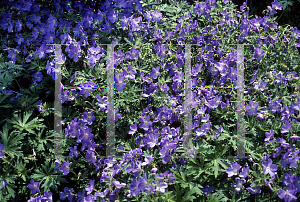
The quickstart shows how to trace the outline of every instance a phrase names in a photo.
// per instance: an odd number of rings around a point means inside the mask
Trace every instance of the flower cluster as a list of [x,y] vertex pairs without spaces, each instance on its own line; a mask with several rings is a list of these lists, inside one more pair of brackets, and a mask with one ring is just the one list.
[[[58,54],[62,56],[62,63],[78,63],[88,67],[88,74],[99,78],[81,82],[76,76],[81,77],[83,73],[75,71],[69,82],[79,84],[80,93],[75,90],[60,90],[62,103],[73,100],[77,103],[86,103],[84,99],[97,99],[93,107],[98,108],[83,112],[81,119],[74,118],[65,129],[65,138],[75,139],[69,151],[70,163],[56,158],[54,170],[60,171],[63,176],[68,176],[78,158],[84,158],[89,168],[93,167],[99,178],[87,180],[88,184],[81,190],[66,187],[59,194],[60,200],[79,201],[94,201],[100,198],[112,201],[120,200],[120,192],[131,198],[140,196],[144,193],[154,196],[166,194],[176,179],[168,166],[172,168],[177,177],[184,179],[181,169],[195,162],[196,157],[207,159],[226,168],[226,172],[236,193],[250,192],[252,194],[260,194],[262,185],[254,183],[249,172],[256,172],[251,165],[239,163],[223,162],[212,158],[207,151],[212,140],[220,142],[226,139],[231,139],[228,127],[223,127],[216,123],[223,118],[219,113],[226,113],[233,117],[234,106],[228,102],[235,96],[213,88],[199,88],[193,91],[188,101],[181,100],[185,93],[181,90],[186,88],[186,55],[182,49],[183,45],[191,44],[200,46],[197,55],[192,57],[197,63],[190,69],[192,86],[205,85],[210,80],[214,86],[223,86],[228,83],[238,84],[237,57],[238,49],[225,47],[223,42],[236,41],[242,42],[251,41],[253,45],[245,55],[255,68],[258,64],[264,64],[267,56],[275,57],[290,54],[293,46],[299,47],[300,31],[296,28],[284,30],[294,35],[281,36],[277,25],[272,19],[277,10],[282,10],[282,5],[276,0],[267,8],[269,16],[250,19],[246,1],[240,8],[241,13],[227,7],[233,3],[225,0],[221,3],[224,9],[214,0],[197,3],[188,13],[180,12],[169,24],[177,24],[172,28],[168,23],[164,13],[159,9],[151,10],[151,6],[147,9],[138,0],[131,1],[127,0],[105,1],[97,11],[79,2],[63,1],[55,1],[56,14],[48,14],[49,10],[40,8],[39,3],[25,0],[13,6],[20,12],[31,14],[22,19],[12,20],[13,12],[7,12],[1,15],[0,25],[3,31],[7,31],[13,40],[4,39],[8,59],[16,64],[21,53],[26,63],[35,63],[36,58],[45,62],[47,73],[54,80],[56,59],[49,59],[54,50],[53,46],[48,44],[59,43],[67,46]],[[261,169],[266,186],[273,190],[271,183],[275,183],[275,177],[279,171],[277,163],[281,163],[284,169],[297,168],[299,161],[298,151],[283,135],[288,135],[290,141],[297,140],[297,136],[289,134],[297,128],[293,126],[300,123],[295,118],[300,108],[300,97],[295,103],[287,102],[286,91],[274,90],[279,86],[296,82],[298,70],[284,73],[276,71],[282,67],[276,66],[277,70],[267,72],[272,78],[270,83],[258,69],[251,75],[249,92],[245,92],[248,105],[245,106],[251,125],[258,124],[251,116],[256,115],[262,124],[270,116],[279,118],[272,124],[266,124],[269,132],[265,132],[264,147],[276,149],[275,153],[262,157],[257,164]],[[117,95],[124,95],[140,84],[141,98],[148,101],[148,105],[134,120],[130,120],[129,132],[122,128],[121,135],[131,134],[131,144],[124,143],[120,150],[123,154],[120,160],[110,156],[103,160],[98,153],[104,143],[97,144],[98,118],[114,110],[109,108],[108,95],[95,96],[96,81],[105,80],[103,76],[91,71],[101,66],[107,52],[98,43],[106,35],[112,35],[106,39],[114,38],[113,45],[125,35],[127,44],[113,52],[114,60],[107,59],[108,66],[114,62],[114,81]],[[299,190],[299,176],[284,172],[282,182],[284,189],[279,188],[278,197],[287,201],[297,199],[296,194]],[[195,160],[175,160],[174,156],[184,147],[187,137],[184,132],[185,128],[194,136],[192,146],[187,155]],[[183,119],[188,108],[196,109],[192,116],[193,122],[183,129],[177,125]],[[118,96],[118,108],[114,109],[116,122],[127,121],[127,116],[122,115],[124,106]],[[31,76],[36,85],[40,85],[47,74],[39,70]],[[52,201],[52,193],[45,192],[43,195],[28,201]],[[32,179],[28,186],[32,194],[40,193],[39,184]],[[168,106],[155,102],[161,90],[169,101]],[[204,195],[209,195],[219,188],[207,185],[201,190]],[[281,92],[286,98],[265,99],[265,95],[276,96]],[[201,25],[207,22],[218,22],[216,26],[209,25],[203,28],[199,26],[201,20]],[[155,67],[144,64],[149,58],[156,62]],[[64,17],[79,12],[82,17],[73,17],[69,20]],[[288,44],[278,51],[273,49],[279,47],[280,40]],[[41,98],[38,102],[38,111],[43,111],[43,103]],[[152,45],[156,51],[145,52],[141,47],[150,49]],[[248,98],[255,91],[260,99]],[[19,93],[9,101],[16,101],[23,94]],[[176,53],[173,46],[166,44],[178,43],[178,49]],[[0,158],[4,157],[3,147],[0,143]],[[104,183],[102,191],[98,191],[99,184]],[[29,35],[21,34],[25,30],[31,31]],[[2,90],[2,93],[9,95],[10,91]],[[9,41],[16,42],[13,48]],[[146,67],[138,67],[139,62]],[[217,170],[219,175],[226,174]],[[232,30],[237,31],[238,35],[234,34]],[[7,185],[3,182],[2,189]],[[168,31],[161,28],[168,27]],[[199,146],[200,140],[203,145]]]

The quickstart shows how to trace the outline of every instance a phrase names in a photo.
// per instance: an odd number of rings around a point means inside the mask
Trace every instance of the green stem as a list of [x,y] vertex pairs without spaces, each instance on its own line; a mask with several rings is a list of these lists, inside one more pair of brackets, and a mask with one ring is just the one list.
[[277,22],[279,22],[279,20],[283,14],[284,14],[287,9],[285,9],[282,13],[278,19],[277,17]]

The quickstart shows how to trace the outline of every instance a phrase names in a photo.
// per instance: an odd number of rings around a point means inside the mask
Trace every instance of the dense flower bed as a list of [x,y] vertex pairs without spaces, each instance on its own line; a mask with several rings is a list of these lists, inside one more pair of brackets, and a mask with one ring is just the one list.
[[[299,86],[299,67],[300,57],[296,47],[300,47],[299,39],[300,33],[296,27],[277,27],[274,16],[283,6],[275,0],[265,11],[266,17],[250,16],[245,2],[239,9],[230,1],[205,0],[191,5],[184,1],[128,1],[124,0],[106,1],[98,9],[93,1],[29,1],[6,1],[1,4],[1,44],[2,50],[0,76],[1,105],[0,134],[1,182],[0,201],[53,201],[241,201],[296,201],[300,191],[299,152],[299,111],[300,107]],[[251,44],[244,49],[245,82],[245,158],[228,158],[236,154],[236,112],[238,107],[234,104],[237,99],[237,44]],[[53,113],[55,70],[54,44],[61,44],[62,65],[61,98],[63,105],[63,121],[64,131],[62,143],[63,154],[70,157],[45,158],[54,155]],[[120,158],[113,156],[102,158],[106,153],[106,119],[108,111],[107,80],[108,51],[106,46],[100,44],[114,44],[114,58],[116,153]],[[185,151],[186,136],[184,132],[183,120],[185,113],[185,46],[192,44],[191,49],[192,111],[192,125],[188,126],[193,138],[188,151]],[[65,86],[73,86],[72,90],[65,90]],[[92,85],[94,89],[86,89]]]

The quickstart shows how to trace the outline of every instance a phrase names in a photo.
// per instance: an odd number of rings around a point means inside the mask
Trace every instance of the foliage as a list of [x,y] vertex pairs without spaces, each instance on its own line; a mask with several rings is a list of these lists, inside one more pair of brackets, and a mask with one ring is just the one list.
[[[99,10],[90,9],[85,5],[96,7],[96,3],[89,1],[84,5],[74,1],[41,1],[33,3],[29,1],[3,1],[2,6],[11,12],[1,9],[1,47],[5,47],[5,54],[0,55],[1,115],[0,121],[3,156],[0,168],[0,201],[43,200],[50,194],[53,201],[256,201],[292,201],[292,197],[299,197],[298,170],[299,142],[293,142],[299,133],[299,73],[300,56],[295,47],[299,47],[300,32],[296,28],[277,26],[274,15],[275,8],[266,10],[268,17],[260,18],[249,16],[248,7],[237,8],[232,2],[207,0],[199,2],[146,0],[142,1],[107,1],[102,3]],[[245,112],[245,159],[230,158],[237,150],[236,112],[237,86],[237,49],[234,44],[250,44],[244,50]],[[54,49],[49,43],[62,44],[61,82],[63,131],[61,148],[64,156],[57,157],[54,151],[54,85],[55,81],[54,68],[56,63]],[[106,148],[109,143],[106,132],[108,107],[107,98],[107,66],[110,62],[107,46],[101,44],[117,43],[114,48],[114,78],[115,140],[116,156],[103,158],[106,154]],[[196,87],[192,89],[192,121],[190,142],[185,142],[184,119],[186,64],[185,48],[186,44],[194,44],[191,48],[192,80]],[[39,186],[33,189],[39,191],[35,194],[28,185],[38,181]],[[253,186],[260,187],[261,192],[253,193]],[[284,194],[287,190],[291,191],[289,198]],[[52,34],[44,30],[56,30]],[[20,30],[20,18],[23,24]],[[277,7],[283,6],[275,2]],[[190,146],[187,152],[186,144]],[[63,87],[75,88],[70,90]]]

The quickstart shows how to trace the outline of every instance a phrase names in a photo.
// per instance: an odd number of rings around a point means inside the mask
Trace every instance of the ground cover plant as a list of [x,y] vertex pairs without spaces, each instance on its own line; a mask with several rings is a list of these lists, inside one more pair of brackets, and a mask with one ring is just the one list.
[[[299,39],[300,33],[296,27],[278,26],[274,19],[277,10],[282,9],[282,5],[275,1],[265,11],[265,17],[250,16],[245,2],[239,9],[229,0],[220,1],[212,0],[196,1],[192,4],[182,1],[134,1],[117,0],[94,3],[90,1],[3,1],[1,5],[1,30],[0,83],[1,87],[0,140],[0,201],[85,201],[298,201],[300,188],[299,157],[299,111],[300,107],[299,84],[299,53],[295,47],[300,47]],[[55,154],[53,147],[55,61],[54,46],[46,44],[62,44],[62,75],[61,88],[63,111],[63,154],[71,158],[45,158]],[[235,44],[248,44],[244,49],[245,117],[245,152],[247,159],[228,158],[236,154],[237,90],[237,48]],[[116,154],[122,158],[109,157],[99,158],[106,154],[107,80],[107,46],[99,44],[114,44],[114,76],[115,86],[114,99],[116,138]],[[185,44],[191,44],[191,58],[193,91],[192,102],[192,131],[193,139],[189,155],[183,158],[185,138],[184,132]],[[64,86],[82,87],[78,89],[65,90]],[[94,89],[85,89],[89,86],[98,86]],[[213,88],[222,86],[234,88]]]

